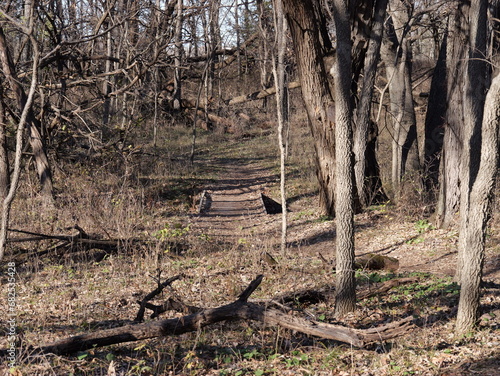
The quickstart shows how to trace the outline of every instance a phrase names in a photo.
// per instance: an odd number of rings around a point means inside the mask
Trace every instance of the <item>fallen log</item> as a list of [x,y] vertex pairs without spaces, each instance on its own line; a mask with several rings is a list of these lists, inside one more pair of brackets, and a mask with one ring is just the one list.
[[285,328],[326,339],[330,339],[350,344],[356,347],[361,347],[373,342],[387,340],[405,334],[413,327],[412,317],[408,317],[400,321],[372,329],[354,329],[293,316],[273,309],[246,301],[262,281],[263,276],[261,274],[253,281],[235,302],[215,308],[205,309],[182,317],[103,330],[92,333],[83,334],[63,339],[34,350],[34,352],[62,354],[68,354],[93,348],[169,335],[177,335],[198,330],[205,326],[223,321],[244,320],[258,321],[268,325],[278,325]]
[[[243,95],[226,100],[225,102],[227,105],[231,105],[243,103],[250,101],[262,99],[268,96],[276,94],[276,89],[274,86],[269,88],[259,91],[244,95]],[[300,87],[300,82],[296,81],[288,83],[288,88],[289,90]]]
[[393,257],[369,253],[360,257],[356,257],[355,262],[355,269],[383,270],[395,271],[395,270],[399,269],[399,260]]

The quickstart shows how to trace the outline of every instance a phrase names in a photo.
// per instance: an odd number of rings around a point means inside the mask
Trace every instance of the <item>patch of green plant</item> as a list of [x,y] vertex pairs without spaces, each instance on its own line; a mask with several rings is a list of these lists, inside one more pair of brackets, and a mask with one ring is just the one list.
[[141,375],[146,373],[150,373],[152,371],[152,367],[147,365],[145,360],[139,360],[137,363],[130,368],[130,374],[137,375]]
[[327,222],[332,220],[332,217],[328,215],[321,215],[313,222],[322,223]]
[[458,296],[460,289],[456,283],[445,279],[439,279],[426,284],[417,283],[399,286],[395,290],[398,294],[392,296],[391,300],[396,301],[400,300],[404,297],[419,300],[426,300],[437,295]]
[[293,367],[300,366],[306,364],[308,364],[311,359],[310,359],[309,355],[305,354],[298,350],[295,350],[291,352],[291,356],[283,360],[285,364],[289,367]]
[[415,237],[417,238],[413,238],[406,241],[406,244],[412,245],[413,244],[419,244],[423,242],[424,242],[424,238],[420,237]]
[[387,281],[395,278],[396,276],[395,274],[391,273],[383,274],[376,272],[369,273],[369,274],[361,270],[356,270],[355,273],[355,277],[359,284],[368,283],[378,283]]
[[242,351],[241,353],[243,357],[244,358],[248,360],[265,359],[265,354],[255,348],[253,349],[247,349]]
[[434,230],[435,228],[432,224],[427,221],[429,220],[424,219],[422,220],[418,220],[415,224],[415,226],[419,234],[421,234],[430,230]]
[[313,214],[315,212],[311,210],[304,210],[299,212],[294,215],[293,220],[299,220],[303,218],[305,216],[309,216]]
[[154,233],[154,236],[161,241],[165,241],[174,238],[178,238],[184,236],[188,234],[190,230],[190,225],[184,226],[180,223],[176,223],[172,225],[166,223],[164,228]]

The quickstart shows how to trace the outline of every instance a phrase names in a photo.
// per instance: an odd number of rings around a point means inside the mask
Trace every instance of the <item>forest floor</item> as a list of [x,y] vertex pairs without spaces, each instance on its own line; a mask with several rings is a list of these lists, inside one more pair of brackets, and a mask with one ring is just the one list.
[[[232,145],[241,153],[217,159],[207,157],[202,161],[218,174],[204,185],[210,199],[202,213],[197,213],[197,195],[187,213],[173,216],[159,213],[148,215],[142,210],[136,218],[133,210],[115,197],[109,198],[112,210],[125,210],[135,235],[139,233],[151,241],[146,247],[133,246],[100,259],[76,257],[38,258],[27,263],[17,262],[17,335],[23,343],[14,375],[355,375],[500,375],[500,222],[496,217],[488,233],[482,300],[482,316],[478,330],[463,337],[454,336],[453,329],[458,299],[458,287],[453,282],[458,234],[456,228],[445,230],[435,229],[427,217],[409,214],[388,204],[373,206],[367,212],[356,216],[355,250],[358,256],[370,253],[391,256],[399,260],[399,269],[393,272],[362,270],[356,272],[359,287],[364,288],[381,281],[410,276],[416,278],[418,282],[398,287],[382,295],[358,301],[358,311],[339,321],[333,316],[333,302],[325,301],[311,305],[294,305],[295,314],[326,322],[358,328],[375,327],[410,316],[414,316],[415,328],[404,336],[358,349],[338,342],[311,337],[284,329],[253,322],[235,322],[215,324],[194,333],[97,348],[70,356],[30,356],[29,346],[38,346],[69,336],[130,323],[139,309],[136,303],[157,286],[158,275],[161,280],[183,273],[184,277],[171,285],[156,302],[172,297],[200,307],[216,307],[234,300],[256,275],[263,274],[265,279],[250,299],[263,301],[284,293],[309,289],[333,289],[335,276],[331,263],[335,254],[335,221],[317,214],[316,194],[292,179],[290,190],[288,247],[284,255],[280,250],[281,214],[267,215],[260,202],[260,193],[279,198],[274,156],[258,158],[248,152],[258,140]],[[166,312],[160,318],[179,317],[180,313]],[[8,306],[3,293],[0,299],[1,309]],[[0,348],[7,348],[6,337],[1,337]],[[102,219],[93,218],[101,226],[106,224],[104,213]],[[265,253],[273,256],[275,263],[266,262]],[[2,360],[0,372],[7,371]]]

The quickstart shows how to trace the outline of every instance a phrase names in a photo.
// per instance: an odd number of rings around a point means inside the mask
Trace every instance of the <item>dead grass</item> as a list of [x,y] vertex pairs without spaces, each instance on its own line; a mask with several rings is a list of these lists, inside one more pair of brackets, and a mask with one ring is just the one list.
[[[225,230],[232,230],[232,236],[220,237],[220,230],[201,226],[195,211],[196,196],[202,188],[216,186],[218,179],[231,179],[231,171],[237,170],[257,179],[264,171],[269,178],[256,184],[277,197],[277,154],[268,138],[227,138],[223,144],[212,134],[201,134],[196,165],[188,166],[190,130],[171,128],[156,151],[146,146],[142,153],[127,157],[128,168],[119,167],[119,161],[105,160],[91,168],[76,164],[58,174],[58,209],[50,213],[43,212],[27,179],[15,203],[12,227],[43,233],[70,233],[69,227],[78,224],[89,233],[102,238],[142,238],[149,241],[144,246],[128,247],[97,262],[91,257],[31,257],[29,262],[16,264],[17,336],[22,343],[16,375],[402,375],[495,375],[499,369],[499,324],[500,310],[498,261],[500,256],[498,222],[494,222],[488,240],[482,305],[484,313],[478,331],[462,338],[454,337],[453,328],[458,293],[452,279],[457,230],[436,230],[423,218],[384,205],[356,217],[357,254],[374,253],[397,257],[402,265],[397,275],[359,270],[357,274],[360,288],[384,279],[411,275],[420,278],[418,283],[397,288],[385,295],[359,301],[357,312],[344,320],[345,325],[362,328],[375,326],[412,315],[418,326],[412,333],[392,341],[379,343],[360,349],[250,322],[221,323],[193,333],[95,349],[67,357],[52,356],[30,357],[28,346],[38,346],[70,335],[122,325],[135,317],[138,307],[136,302],[156,287],[158,275],[161,280],[182,273],[186,276],[175,282],[158,300],[172,296],[192,305],[214,307],[234,300],[257,274],[265,274],[264,282],[251,298],[267,299],[289,291],[330,288],[334,283],[335,273],[319,258],[333,259],[335,223],[317,215],[311,155],[306,142],[291,143],[289,194],[291,201],[289,251],[285,255],[278,253],[279,216],[228,221]],[[332,301],[313,305],[296,307],[298,314],[334,323]],[[25,243],[16,252],[34,252],[49,246],[49,242]],[[262,251],[272,253],[279,263],[272,267],[261,260]],[[6,293],[0,299],[0,316],[7,307]],[[161,229],[185,229],[163,232],[170,242],[161,241]],[[0,337],[0,348],[7,348],[7,337]],[[307,129],[297,128],[303,140],[307,137]],[[164,244],[182,244],[178,249]],[[7,278],[2,274],[2,292]],[[170,312],[162,318],[180,315]],[[3,361],[0,370],[7,372]]]

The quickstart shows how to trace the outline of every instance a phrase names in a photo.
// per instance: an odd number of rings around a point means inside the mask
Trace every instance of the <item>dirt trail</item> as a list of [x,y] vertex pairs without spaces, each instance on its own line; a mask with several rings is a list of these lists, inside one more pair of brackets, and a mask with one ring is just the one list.
[[218,238],[228,243],[237,241],[248,234],[251,230],[269,219],[261,204],[260,193],[266,189],[266,183],[273,181],[275,177],[255,163],[243,163],[238,160],[231,160],[224,164],[225,172],[213,187],[207,189],[208,199],[207,208],[193,220],[193,228],[199,232]]

